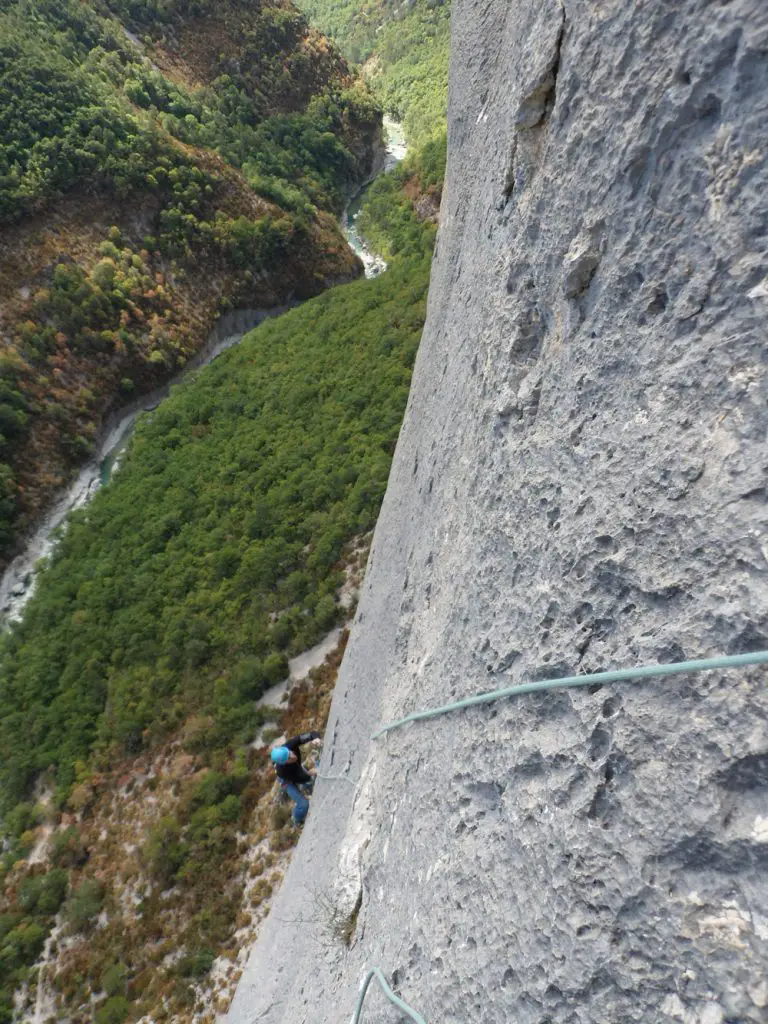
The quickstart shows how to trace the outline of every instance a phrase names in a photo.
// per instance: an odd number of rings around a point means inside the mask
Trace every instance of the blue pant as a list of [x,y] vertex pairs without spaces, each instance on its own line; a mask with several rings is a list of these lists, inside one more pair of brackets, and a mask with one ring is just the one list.
[[309,809],[309,802],[296,784],[284,781],[280,783],[285,793],[294,801],[295,805],[292,816],[295,824],[298,825],[302,823],[306,817]]

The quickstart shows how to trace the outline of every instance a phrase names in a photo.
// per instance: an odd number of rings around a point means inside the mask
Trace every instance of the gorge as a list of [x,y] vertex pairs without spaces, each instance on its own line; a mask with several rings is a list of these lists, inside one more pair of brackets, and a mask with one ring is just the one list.
[[[532,1024],[581,1021],[763,1022],[768,1007],[766,854],[768,705],[764,668],[526,697],[412,725],[372,742],[374,729],[409,712],[523,680],[768,647],[765,475],[765,314],[768,243],[766,125],[768,121],[768,13],[759,2],[708,3],[458,0],[453,9],[448,166],[424,337],[365,582],[333,700],[321,772],[353,782],[321,781],[301,841],[226,1019],[232,1023],[349,1020],[367,970],[378,965],[395,991],[426,1020]],[[393,1020],[398,1014],[373,987],[364,1010],[365,1021]],[[345,923],[328,950],[328,918]],[[334,912],[318,914],[316,893],[324,893]]]
[[[0,1022],[91,1024],[330,1024],[350,1019],[371,968],[425,1021],[496,1024],[765,1024],[768,945],[768,704],[764,665],[524,695],[375,734],[387,721],[516,683],[768,649],[765,326],[768,285],[768,13],[762,0],[456,0],[452,12],[447,166],[443,130],[449,11],[439,0],[302,0],[305,10],[228,0],[12,0],[0,15],[0,104],[12,143],[0,153],[0,215],[22,218],[1,240],[4,355],[0,383],[3,467],[32,430],[46,430],[39,472],[0,473],[0,487],[30,508],[88,443],[107,390],[124,403],[189,360],[216,314],[226,341],[232,308],[259,310],[307,300],[249,332],[140,420],[114,480],[74,513],[22,615],[0,638]],[[388,269],[364,279],[337,225],[346,199],[370,174],[382,107],[405,126],[409,156],[371,184],[356,223]],[[275,786],[269,746],[312,728],[325,734],[308,822],[299,831]],[[386,1024],[399,1014],[372,986],[361,1019]],[[104,359],[103,393],[78,375]],[[357,71],[317,29],[332,32]]]
[[[18,620],[34,589],[37,562],[50,556],[55,543],[54,532],[63,526],[70,511],[84,507],[99,488],[108,482],[117,460],[132,436],[137,417],[143,412],[153,410],[187,374],[207,365],[222,352],[239,342],[244,335],[269,317],[281,315],[289,306],[279,306],[266,310],[241,310],[222,314],[200,351],[187,361],[181,371],[161,387],[140,398],[108,419],[97,442],[95,455],[87,461],[65,493],[57,495],[52,508],[24,542],[24,549],[13,558],[0,579],[0,617],[4,622]],[[369,186],[369,182],[353,196],[342,217],[342,227],[351,249],[362,260],[366,277],[374,277],[386,269],[386,262],[369,248],[355,226],[355,218]],[[383,118],[386,141],[379,174],[389,172],[404,158],[407,149],[400,125],[388,118]]]

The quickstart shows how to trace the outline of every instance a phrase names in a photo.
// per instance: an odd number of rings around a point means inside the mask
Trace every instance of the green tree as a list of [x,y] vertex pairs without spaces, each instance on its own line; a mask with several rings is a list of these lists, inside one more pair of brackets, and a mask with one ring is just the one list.
[[102,1006],[97,1009],[95,1016],[95,1024],[121,1024],[128,1016],[131,1010],[131,1003],[123,996],[117,995],[109,998]]
[[66,917],[75,931],[83,931],[89,929],[94,923],[102,909],[106,892],[104,885],[96,879],[86,879],[78,887],[67,902],[65,909]]

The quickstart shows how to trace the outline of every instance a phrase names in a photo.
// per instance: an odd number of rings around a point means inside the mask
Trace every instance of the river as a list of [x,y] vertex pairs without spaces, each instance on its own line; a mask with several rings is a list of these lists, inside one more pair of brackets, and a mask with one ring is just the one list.
[[[358,231],[356,223],[365,194],[371,182],[368,182],[351,201],[344,213],[342,225],[349,244],[364,264],[366,277],[371,278],[377,276],[386,269],[387,265],[383,257],[371,251]],[[407,148],[402,126],[385,116],[384,123],[387,141],[384,164],[379,173],[385,173],[393,169],[405,157]]]
[[[25,548],[10,564],[0,580],[0,625],[21,619],[23,609],[34,590],[37,563],[51,554],[68,513],[87,504],[96,492],[109,481],[132,434],[139,414],[153,410],[188,373],[208,364],[226,349],[238,343],[244,335],[268,318],[283,314],[290,306],[264,310],[239,310],[222,316],[201,350],[185,365],[184,369],[161,388],[138,399],[106,422],[96,452],[81,469],[76,479],[59,498],[27,540]],[[356,221],[364,195],[372,182],[368,182],[351,201],[342,218],[342,226],[349,245],[363,261],[366,278],[376,277],[386,269],[386,263],[380,255],[371,252],[357,230]],[[384,117],[387,140],[383,165],[378,174],[392,169],[405,157],[406,145],[401,125]]]

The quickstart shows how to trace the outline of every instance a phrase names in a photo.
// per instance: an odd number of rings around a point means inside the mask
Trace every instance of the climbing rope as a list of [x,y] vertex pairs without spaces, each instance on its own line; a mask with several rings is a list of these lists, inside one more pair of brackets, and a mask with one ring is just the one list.
[[662,664],[531,682],[475,695],[437,708],[412,713],[383,727],[373,734],[373,739],[377,739],[385,733],[410,722],[439,716],[460,709],[493,702],[503,698],[539,691],[666,676],[768,663],[768,651],[666,664]]
[[[439,716],[459,709],[493,702],[503,698],[541,691],[673,675],[733,668],[768,663],[768,651],[750,653],[661,665],[654,665],[532,682],[475,695],[456,702],[419,712],[415,712],[384,726],[372,735],[374,740],[385,733],[411,722]],[[396,995],[387,984],[379,968],[373,967],[366,975],[351,1024],[359,1024],[363,1005],[369,985],[375,976],[389,1000],[418,1024],[426,1024],[423,1018]]]
[[426,1024],[424,1018],[395,994],[389,986],[379,968],[375,967],[368,972],[361,988],[356,1008],[351,1024],[359,1024],[363,1005],[368,988],[372,980],[376,978],[388,999],[417,1024]]

